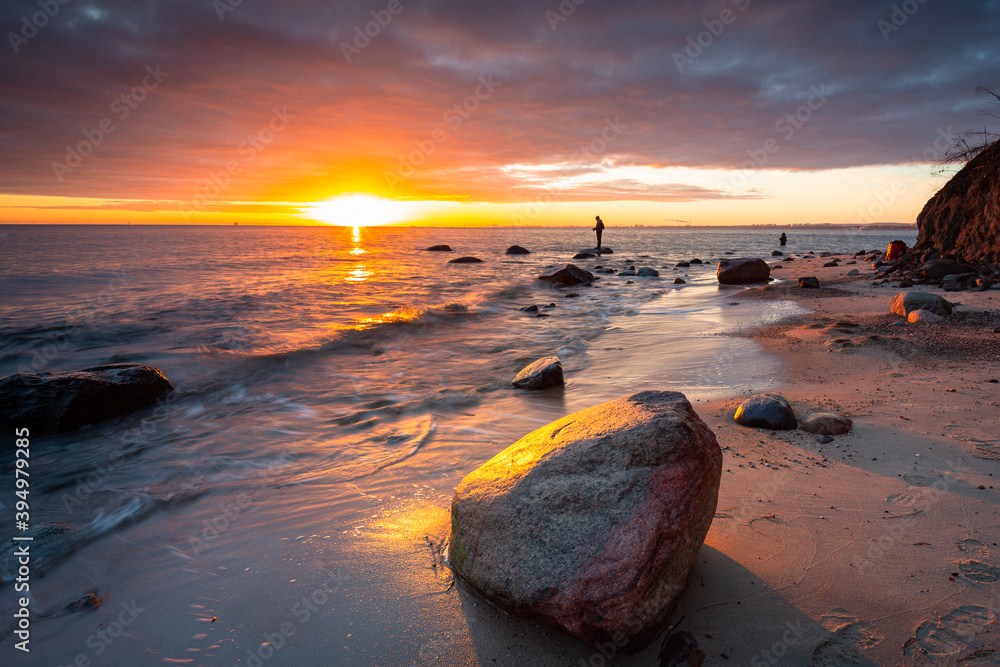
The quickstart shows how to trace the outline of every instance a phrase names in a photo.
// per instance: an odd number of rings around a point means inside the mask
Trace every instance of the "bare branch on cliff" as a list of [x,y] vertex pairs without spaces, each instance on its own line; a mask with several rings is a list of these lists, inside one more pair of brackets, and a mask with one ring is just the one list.
[[[942,164],[961,163],[967,163],[1000,139],[1000,134],[990,131],[985,124],[982,130],[967,130],[959,134],[952,150],[947,152],[941,162]],[[983,97],[989,98],[991,102],[1000,103],[1000,90],[990,86],[981,85],[976,88],[976,93]],[[985,109],[977,109],[980,113],[1000,120],[1000,115]]]

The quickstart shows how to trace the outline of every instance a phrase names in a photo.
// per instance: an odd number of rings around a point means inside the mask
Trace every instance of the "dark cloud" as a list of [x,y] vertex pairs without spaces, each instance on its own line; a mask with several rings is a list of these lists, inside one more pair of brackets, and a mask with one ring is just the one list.
[[[269,2],[246,0],[220,15],[224,0],[66,3],[57,13],[15,52],[10,40],[40,11],[38,2],[4,2],[0,17],[5,37],[0,54],[0,179],[5,193],[216,201],[290,201],[354,190],[396,191],[413,196],[463,195],[466,182],[476,184],[476,196],[501,201],[546,184],[501,179],[491,190],[489,179],[504,165],[596,162],[639,165],[741,168],[763,154],[763,168],[821,169],[907,162],[935,144],[940,131],[980,125],[975,86],[998,83],[1000,12],[996,1],[946,3],[941,0],[846,1],[585,2],[563,17],[559,3],[472,3],[453,0],[401,0],[393,16],[387,2]],[[633,195],[642,199],[722,196],[695,188],[612,182],[596,185],[580,198]],[[52,165],[87,137],[102,139],[77,167],[57,176]],[[168,74],[140,100],[120,99],[147,80],[148,66]],[[356,33],[392,18],[367,45]],[[273,130],[275,112],[289,120]],[[485,95],[481,76],[495,83]],[[608,122],[625,128],[611,137]],[[113,132],[99,132],[105,118]]]

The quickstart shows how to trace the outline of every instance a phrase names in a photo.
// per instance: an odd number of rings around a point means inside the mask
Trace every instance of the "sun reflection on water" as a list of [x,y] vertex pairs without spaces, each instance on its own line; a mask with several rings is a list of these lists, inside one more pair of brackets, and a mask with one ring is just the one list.
[[[374,274],[373,272],[367,269],[367,265],[363,263],[358,263],[354,267],[343,280],[353,283],[362,283]],[[360,227],[356,226],[353,229],[352,239],[354,246],[350,252],[351,255],[358,256],[368,253],[364,248],[360,247],[361,241],[361,232]]]

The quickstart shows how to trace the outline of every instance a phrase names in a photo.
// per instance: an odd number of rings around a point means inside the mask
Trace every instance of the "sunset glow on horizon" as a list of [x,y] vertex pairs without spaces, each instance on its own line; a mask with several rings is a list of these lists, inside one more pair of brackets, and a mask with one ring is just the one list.
[[[599,211],[610,224],[676,225],[913,222],[926,200],[947,180],[936,167],[964,128],[982,126],[975,87],[995,77],[997,12],[984,5],[923,5],[903,29],[885,31],[884,7],[861,2],[774,4],[725,0],[731,21],[718,36],[704,30],[721,15],[715,6],[632,3],[581,6],[556,19],[533,5],[474,7],[441,0],[417,7],[402,2],[389,22],[361,40],[370,7],[320,4],[232,6],[220,15],[195,2],[107,2],[98,8],[70,4],[2,59],[6,125],[0,162],[0,223],[537,225],[587,224]],[[19,0],[4,10],[12,35],[37,6]],[[830,25],[855,36],[849,48],[831,38]],[[960,32],[963,51],[953,49],[943,27]],[[102,50],[106,42],[121,45],[112,65]]]

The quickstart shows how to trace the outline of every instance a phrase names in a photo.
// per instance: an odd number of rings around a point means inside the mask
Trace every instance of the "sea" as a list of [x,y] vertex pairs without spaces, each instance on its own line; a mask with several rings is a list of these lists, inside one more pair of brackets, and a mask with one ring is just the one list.
[[[0,375],[70,371],[108,363],[134,362],[157,366],[175,387],[153,407],[67,433],[30,439],[30,522],[68,524],[56,550],[33,562],[29,593],[15,592],[10,563],[3,564],[0,609],[12,610],[25,594],[31,599],[30,654],[18,650],[17,620],[5,612],[0,630],[0,663],[35,665],[423,665],[525,664],[518,648],[552,640],[551,632],[522,626],[456,591],[446,564],[450,498],[463,476],[523,435],[563,415],[637,390],[666,389],[684,392],[694,404],[781,386],[780,361],[733,332],[803,312],[795,303],[741,300],[739,287],[720,286],[714,276],[719,258],[883,249],[896,238],[913,245],[916,231],[784,228],[606,228],[603,241],[614,253],[573,261],[596,240],[589,228],[461,228],[63,225],[0,226]],[[588,270],[654,267],[659,278],[603,274],[590,286],[554,288],[536,277],[568,262]],[[510,379],[528,363],[554,354],[564,365],[566,386],[535,392],[513,389]],[[0,542],[15,536],[14,433],[4,435],[0,492]],[[101,607],[72,612],[67,606],[92,593]],[[504,254],[515,243],[532,251],[524,256]],[[777,279],[795,280],[801,271],[774,271]],[[448,263],[459,256],[476,256],[480,263]],[[529,664],[561,664],[536,654]],[[446,243],[453,252],[425,250]]]

